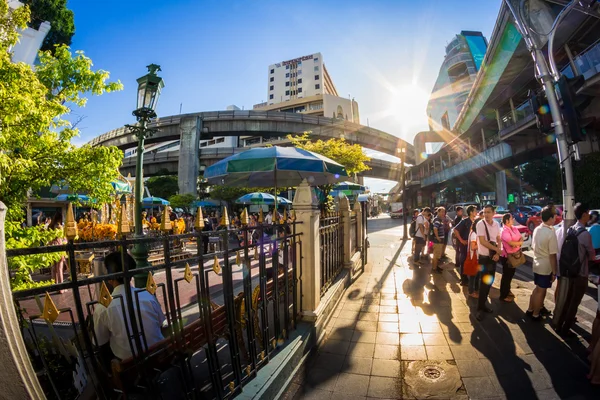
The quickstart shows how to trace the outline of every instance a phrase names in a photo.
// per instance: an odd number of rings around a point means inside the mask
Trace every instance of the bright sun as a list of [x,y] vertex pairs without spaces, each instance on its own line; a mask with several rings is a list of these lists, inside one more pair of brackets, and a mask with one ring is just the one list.
[[427,124],[426,108],[429,98],[429,94],[415,84],[397,86],[392,92],[388,114],[392,115],[405,129],[411,127]]

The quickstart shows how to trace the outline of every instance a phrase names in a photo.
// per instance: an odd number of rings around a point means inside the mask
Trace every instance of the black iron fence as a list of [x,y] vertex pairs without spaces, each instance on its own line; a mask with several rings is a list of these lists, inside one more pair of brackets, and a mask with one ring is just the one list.
[[342,269],[343,267],[343,228],[340,213],[336,212],[329,212],[321,215],[319,232],[321,257],[321,296],[325,293]]
[[[302,270],[296,255],[302,251],[302,243],[295,229],[296,223],[271,225],[137,239],[126,239],[107,242],[75,243],[69,242],[65,245],[7,250],[7,258],[65,251],[70,277],[64,283],[12,293],[23,336],[41,384],[48,398],[69,399],[95,392],[99,398],[229,398],[241,392],[242,388],[288,339],[290,330],[295,328],[300,305],[296,302]],[[97,276],[87,263],[98,263],[99,255],[106,255],[116,251],[124,270]],[[142,244],[150,248],[154,262],[147,267],[132,269],[128,263],[128,249]],[[221,238],[213,252],[207,252],[211,238]],[[187,258],[179,253],[182,243],[187,243]],[[126,290],[135,281],[144,288]],[[82,257],[80,251],[91,256]]]

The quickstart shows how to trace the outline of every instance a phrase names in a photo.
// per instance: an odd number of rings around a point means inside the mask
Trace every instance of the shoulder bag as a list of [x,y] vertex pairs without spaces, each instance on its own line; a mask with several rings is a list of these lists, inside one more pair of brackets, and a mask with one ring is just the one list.
[[520,248],[517,252],[513,253],[508,253],[507,251],[507,258],[508,262],[507,263],[509,267],[515,268],[525,263],[525,258],[523,254],[521,249]]

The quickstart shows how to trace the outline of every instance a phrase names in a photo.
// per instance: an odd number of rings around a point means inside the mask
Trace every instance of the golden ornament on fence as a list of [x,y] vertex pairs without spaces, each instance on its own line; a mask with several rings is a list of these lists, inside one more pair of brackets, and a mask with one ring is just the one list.
[[249,218],[247,208],[244,208],[240,216],[240,221],[243,226],[247,226],[249,222]]
[[231,381],[229,384],[229,388],[232,393],[235,389],[235,385],[234,381]]
[[194,224],[194,229],[195,227],[196,231],[201,231],[204,229],[205,225],[202,211],[201,207],[198,207],[196,217]]
[[239,250],[236,254],[236,264],[239,265],[241,264],[241,259],[240,252]]
[[162,218],[161,219],[161,223],[160,227],[161,231],[166,232],[171,231],[172,227],[170,219],[169,207],[165,206],[163,210]]
[[65,237],[69,240],[74,240],[78,233],[77,226],[74,215],[72,203],[69,203],[67,210],[67,215],[65,223],[64,230]]
[[249,364],[246,369],[246,373],[249,377],[252,371],[251,367]]
[[108,308],[113,299],[113,298],[104,281],[103,281],[101,285],[101,288],[98,301],[99,303]]
[[148,276],[147,280],[146,289],[150,294],[155,295],[157,288],[156,282],[155,281],[151,272],[148,272]]
[[259,210],[259,214],[258,221],[259,223],[263,223],[264,221],[264,217],[262,207]]
[[221,270],[221,269],[218,258],[216,255],[214,257],[213,270],[216,274],[220,274]]
[[45,321],[51,324],[57,319],[60,313],[48,292],[46,292],[44,305],[43,312],[43,317]]
[[220,223],[221,226],[225,226],[227,227],[230,225],[227,208],[225,207],[223,207],[223,212]]

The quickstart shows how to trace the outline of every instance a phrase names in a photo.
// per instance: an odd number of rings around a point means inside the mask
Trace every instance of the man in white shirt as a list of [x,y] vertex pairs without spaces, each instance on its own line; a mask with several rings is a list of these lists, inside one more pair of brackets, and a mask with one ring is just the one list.
[[535,287],[531,295],[527,315],[531,317],[535,322],[541,319],[540,312],[542,309],[547,289],[551,287],[556,278],[557,266],[558,241],[554,229],[555,215],[551,207],[544,207],[541,213],[543,223],[536,228],[533,233],[532,246],[534,253],[533,267]]
[[265,223],[268,224],[272,224],[273,218],[272,213],[270,210],[269,212],[265,217]]
[[500,226],[493,218],[495,210],[493,205],[488,204],[484,208],[484,219],[477,223],[476,227],[476,231],[478,242],[479,262],[482,268],[482,279],[479,292],[478,304],[476,318],[481,321],[485,313],[491,313],[494,311],[486,305],[489,292],[495,278],[496,264],[499,260],[501,252]]
[[[97,303],[93,314],[95,336],[97,340],[97,345],[101,346],[110,342],[110,347],[114,355],[122,360],[131,357],[136,348],[134,340],[129,340],[125,323],[127,321],[129,331],[133,335],[126,299],[126,288],[123,278],[117,278],[108,280],[109,289],[113,288],[112,293],[113,299],[107,308]],[[164,339],[162,328],[165,318],[161,307],[156,298],[145,290],[138,290],[133,287],[129,287],[134,305],[136,322],[139,331],[143,331],[148,347]],[[123,271],[120,252],[113,252],[105,258],[104,263],[109,274]],[[124,258],[130,270],[135,268],[135,260],[127,253]],[[126,312],[123,316],[122,304]],[[144,344],[143,338],[141,339],[142,347]],[[141,316],[141,322],[138,312]]]
[[414,238],[415,242],[415,250],[413,256],[413,263],[421,263],[420,259],[422,251],[426,244],[427,237],[429,232],[429,223],[428,219],[431,214],[431,210],[429,207],[425,207],[419,215],[416,220],[416,233]]

